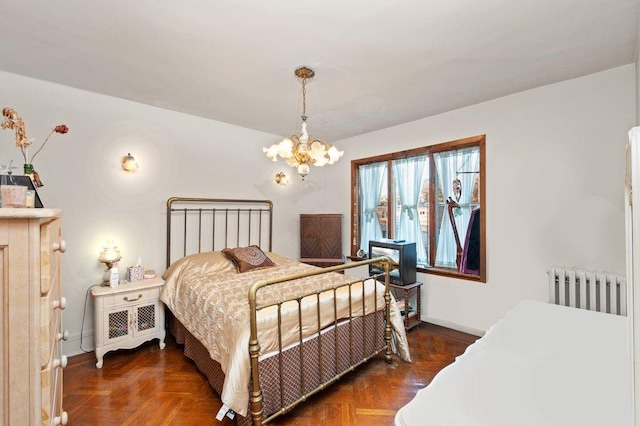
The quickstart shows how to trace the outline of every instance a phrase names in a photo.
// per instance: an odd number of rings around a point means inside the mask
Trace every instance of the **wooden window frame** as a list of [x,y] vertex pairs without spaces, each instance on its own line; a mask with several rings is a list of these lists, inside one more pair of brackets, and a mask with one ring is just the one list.
[[[427,267],[418,267],[418,272],[462,279],[486,283],[486,217],[487,213],[486,204],[486,159],[485,150],[486,134],[466,138],[422,147],[364,158],[351,161],[351,182],[352,186],[351,199],[351,232],[350,236],[351,256],[355,257],[359,246],[360,215],[359,210],[359,177],[358,170],[360,166],[372,163],[387,162],[387,192],[389,200],[394,197],[392,160],[422,155],[427,155],[429,159],[429,230],[436,230],[436,224],[436,171],[434,153],[463,149],[470,147],[478,147],[480,156],[479,167],[480,176],[479,187],[480,197],[479,201],[481,210],[480,219],[480,275],[465,274],[449,268],[431,266]],[[388,230],[388,237],[393,238],[395,230],[395,214],[394,203],[389,202],[387,206]],[[436,237],[435,232],[429,232],[429,264],[434,266],[436,253]]]

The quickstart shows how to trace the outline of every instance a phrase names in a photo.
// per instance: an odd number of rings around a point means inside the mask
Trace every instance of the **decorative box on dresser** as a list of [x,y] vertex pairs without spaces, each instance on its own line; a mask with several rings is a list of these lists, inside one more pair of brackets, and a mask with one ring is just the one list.
[[61,294],[61,255],[67,247],[61,236],[61,211],[55,209],[1,208],[0,213],[0,280],[2,290],[0,294],[0,332],[3,336],[0,340],[0,419],[3,425],[65,425],[69,419],[62,407],[63,368],[67,365],[67,358],[62,353],[62,340],[66,340],[68,333],[62,331],[61,311],[66,308],[66,300]]
[[300,214],[300,262],[322,267],[340,265],[345,263],[342,250],[342,214]]

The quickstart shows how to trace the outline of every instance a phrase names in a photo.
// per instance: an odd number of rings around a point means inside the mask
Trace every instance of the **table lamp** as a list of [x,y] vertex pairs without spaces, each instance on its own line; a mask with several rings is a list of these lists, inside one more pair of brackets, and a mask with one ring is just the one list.
[[113,244],[112,240],[105,245],[100,253],[98,260],[106,265],[106,269],[103,278],[102,286],[106,286],[109,285],[109,276],[111,268],[121,259],[121,255],[118,249],[118,247]]

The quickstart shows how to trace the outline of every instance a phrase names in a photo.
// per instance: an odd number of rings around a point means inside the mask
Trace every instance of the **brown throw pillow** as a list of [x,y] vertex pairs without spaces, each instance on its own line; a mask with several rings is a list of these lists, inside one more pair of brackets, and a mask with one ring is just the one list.
[[238,273],[247,272],[253,270],[276,266],[257,245],[253,245],[246,247],[242,247],[229,249],[229,248],[223,250],[224,254],[235,263]]

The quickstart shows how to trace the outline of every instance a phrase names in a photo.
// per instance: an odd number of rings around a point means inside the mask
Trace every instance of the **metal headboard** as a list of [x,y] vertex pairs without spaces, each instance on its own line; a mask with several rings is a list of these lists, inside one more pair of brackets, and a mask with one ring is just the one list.
[[273,203],[269,200],[248,200],[226,199],[173,197],[167,200],[167,228],[166,263],[167,267],[174,261],[185,256],[206,251],[222,250],[223,248],[246,246],[255,244],[265,251],[272,251]]

